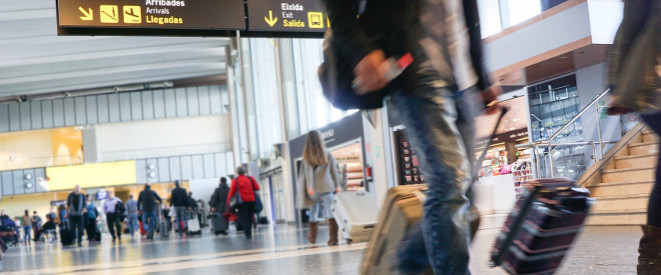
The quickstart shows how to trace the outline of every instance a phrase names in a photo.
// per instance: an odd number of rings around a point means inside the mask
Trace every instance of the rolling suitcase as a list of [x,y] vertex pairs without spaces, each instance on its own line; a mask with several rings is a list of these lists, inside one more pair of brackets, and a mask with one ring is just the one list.
[[[393,259],[401,242],[405,240],[409,232],[414,229],[418,232],[421,228],[419,223],[423,216],[423,205],[426,198],[425,192],[427,188],[426,184],[417,184],[413,185],[403,185],[394,187],[388,190],[384,204],[376,226],[373,233],[370,238],[368,247],[362,260],[360,275],[374,275],[397,274],[399,272],[393,269]],[[471,206],[471,237],[475,234],[479,225],[479,217],[474,206]],[[477,180],[477,172],[487,152],[489,146],[487,145],[480,156],[475,163],[475,166],[472,171],[473,178]],[[498,118],[492,134],[494,136],[504,116],[508,111],[508,108],[503,108]],[[433,274],[432,268],[428,268],[420,274]],[[420,257],[427,257],[426,252],[421,254]],[[421,251],[424,252],[425,248],[421,246]]]
[[574,240],[581,229],[590,207],[591,201],[588,190],[584,188],[578,188],[573,181],[565,179],[541,179],[530,181],[521,199],[518,200],[513,210],[508,217],[491,253],[491,266],[502,266],[509,274],[553,274],[559,266]]
[[369,245],[365,253],[361,267],[361,275],[372,275],[393,274],[392,267],[391,254],[404,239],[412,226],[417,223],[423,216],[423,202],[426,197],[423,192],[427,189],[426,185],[420,184],[415,185],[404,185],[394,187],[388,190],[384,205],[375,228],[369,239]]
[[219,234],[227,235],[227,232],[229,228],[229,222],[221,215],[217,213],[213,213],[211,219],[211,223],[212,229],[215,235],[221,235]]
[[200,235],[202,232],[200,226],[200,224],[196,216],[190,215],[194,218],[188,220],[186,223],[187,223],[187,228],[189,236],[190,235]]
[[162,218],[161,218],[158,225],[159,232],[161,239],[168,239],[169,237],[169,232],[170,232],[168,223],[169,222]]
[[339,231],[348,244],[356,242],[364,242],[368,241],[377,221],[378,215],[378,207],[374,198],[363,190],[353,192],[349,191],[339,193],[335,195],[331,206],[331,211],[338,225]]
[[66,228],[62,228],[60,231],[60,239],[63,246],[67,246],[75,244],[74,243],[74,235],[72,231],[70,229]]

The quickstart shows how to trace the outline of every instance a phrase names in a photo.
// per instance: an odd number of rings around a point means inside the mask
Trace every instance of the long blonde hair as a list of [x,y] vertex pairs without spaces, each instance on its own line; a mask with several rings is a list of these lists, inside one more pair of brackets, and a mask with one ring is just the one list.
[[321,138],[321,134],[316,130],[308,132],[305,145],[303,152],[303,160],[311,164],[316,165],[324,165],[328,163],[328,159],[325,146]]

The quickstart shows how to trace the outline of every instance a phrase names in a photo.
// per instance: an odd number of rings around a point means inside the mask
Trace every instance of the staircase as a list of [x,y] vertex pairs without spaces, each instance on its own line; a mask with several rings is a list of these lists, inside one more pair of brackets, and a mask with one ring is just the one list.
[[631,225],[644,224],[646,221],[647,201],[653,185],[657,160],[659,154],[658,141],[659,137],[649,130],[644,124],[640,123],[630,131],[604,156],[604,160],[595,163],[579,180],[579,184],[590,189],[592,196],[597,200],[586,223],[590,225]]

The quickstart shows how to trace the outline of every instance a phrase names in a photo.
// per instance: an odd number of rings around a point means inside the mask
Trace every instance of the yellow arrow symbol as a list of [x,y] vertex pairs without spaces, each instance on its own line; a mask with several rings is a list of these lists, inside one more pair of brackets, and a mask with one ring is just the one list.
[[271,27],[272,27],[277,23],[278,19],[276,16],[274,19],[272,12],[272,10],[269,10],[269,17],[264,17],[266,23]]
[[87,12],[81,7],[78,8],[78,10],[85,16],[80,16],[80,19],[84,21],[89,21],[93,20],[93,11],[90,7]]

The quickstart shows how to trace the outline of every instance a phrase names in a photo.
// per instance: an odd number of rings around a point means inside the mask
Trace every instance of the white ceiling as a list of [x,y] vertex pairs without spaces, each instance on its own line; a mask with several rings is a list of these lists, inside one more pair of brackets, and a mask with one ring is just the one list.
[[229,44],[229,39],[225,38],[146,37],[101,37],[79,36],[57,36],[55,0],[0,0],[0,97],[24,95],[107,87],[129,84],[137,84],[225,74],[225,46]]

